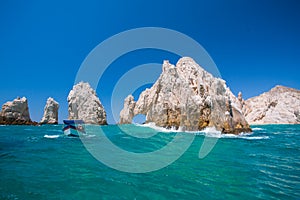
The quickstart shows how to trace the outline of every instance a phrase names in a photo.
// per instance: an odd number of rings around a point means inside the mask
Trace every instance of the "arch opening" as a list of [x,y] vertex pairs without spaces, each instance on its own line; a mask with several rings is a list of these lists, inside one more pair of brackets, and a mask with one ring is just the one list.
[[139,124],[145,124],[146,122],[146,115],[142,114],[138,114],[134,116],[132,120],[132,123]]

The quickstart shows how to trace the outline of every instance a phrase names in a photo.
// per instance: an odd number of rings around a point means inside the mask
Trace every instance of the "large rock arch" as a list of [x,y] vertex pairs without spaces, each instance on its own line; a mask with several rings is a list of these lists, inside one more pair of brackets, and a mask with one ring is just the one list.
[[222,79],[213,77],[213,75],[209,73],[202,68],[192,59],[187,57],[183,57],[177,62],[176,67],[165,60],[162,67],[162,73],[158,79],[150,89],[147,89],[140,94],[139,99],[135,102],[133,96],[129,95],[124,101],[124,107],[120,113],[120,124],[132,123],[132,119],[135,115],[140,114],[146,115],[146,122],[154,122],[157,126],[166,127],[173,127],[178,128],[183,125],[187,131],[201,130],[207,127],[214,127],[224,133],[230,133],[251,132],[250,126],[246,121],[239,107],[240,101],[235,97]]

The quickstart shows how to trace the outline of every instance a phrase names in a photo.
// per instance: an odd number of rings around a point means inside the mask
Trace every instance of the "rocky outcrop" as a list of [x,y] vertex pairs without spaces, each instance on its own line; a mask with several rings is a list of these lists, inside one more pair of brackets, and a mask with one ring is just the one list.
[[131,123],[134,116],[138,114],[142,114],[146,115],[146,122],[153,122],[158,126],[170,128],[170,127],[181,128],[192,131],[201,130],[207,127],[214,127],[224,133],[232,133],[237,134],[241,132],[252,132],[239,107],[239,100],[235,97],[222,79],[213,77],[213,75],[201,68],[192,58],[184,57],[177,62],[176,67],[165,60],[162,67],[162,73],[158,79],[150,89],[147,89],[141,93],[136,103],[130,94],[125,100],[124,107],[120,114],[120,123]]
[[9,101],[4,104],[3,103],[2,109],[0,115],[0,124],[15,125],[35,125],[38,123],[31,121],[29,112],[28,103],[27,99],[25,97],[21,98],[18,97],[12,101]]
[[74,85],[68,96],[68,105],[69,119],[79,119],[84,120],[85,123],[90,124],[96,124],[103,125],[107,124],[106,115],[106,113],[99,99],[96,94],[95,90],[93,90],[89,84],[84,82],[81,82],[75,85]]
[[43,117],[40,122],[42,124],[57,124],[58,122],[58,113],[59,105],[53,98],[49,97],[47,100],[46,104],[44,108],[44,112]]
[[131,123],[134,116],[134,111],[133,113],[135,105],[134,97],[131,95],[129,95],[124,101],[124,107],[120,114],[122,117],[120,119],[120,124],[127,124]]
[[246,100],[243,106],[243,111],[245,116],[247,120],[250,124],[300,124],[300,91],[298,90],[282,86],[277,86],[270,90],[260,95]]

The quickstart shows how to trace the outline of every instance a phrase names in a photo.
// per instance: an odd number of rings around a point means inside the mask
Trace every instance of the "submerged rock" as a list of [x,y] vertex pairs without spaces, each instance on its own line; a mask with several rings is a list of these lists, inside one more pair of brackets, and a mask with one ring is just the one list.
[[300,90],[295,89],[282,86],[276,86],[269,91],[262,94],[256,97],[251,98],[245,101],[245,103],[243,107],[243,111],[245,116],[247,120],[250,124],[300,124]]
[[239,106],[239,100],[235,97],[222,79],[213,77],[213,75],[209,73],[202,68],[192,59],[187,57],[183,57],[177,62],[176,67],[165,60],[162,67],[162,73],[158,79],[150,89],[147,89],[141,93],[136,103],[130,94],[125,100],[124,107],[120,114],[120,123],[131,123],[134,116],[138,114],[142,114],[146,115],[146,122],[153,122],[158,126],[169,128],[173,127],[177,128],[182,127],[186,130],[192,131],[201,130],[207,127],[214,127],[224,133],[232,133],[237,134],[241,132],[251,132],[249,125],[246,121]]
[[90,124],[94,124],[105,125],[107,124],[106,115],[104,108],[96,94],[95,90],[93,90],[89,84],[84,82],[81,82],[75,85],[74,85],[68,96],[68,105],[69,119],[79,119],[84,120],[85,123]]
[[19,97],[11,101],[9,101],[4,104],[3,103],[2,109],[0,115],[0,124],[15,125],[35,125],[38,123],[31,121],[29,112],[28,103],[27,99],[25,97],[19,98]]
[[49,97],[47,100],[46,104],[44,108],[44,112],[42,120],[39,122],[42,124],[57,124],[58,122],[58,113],[59,105],[53,98]]

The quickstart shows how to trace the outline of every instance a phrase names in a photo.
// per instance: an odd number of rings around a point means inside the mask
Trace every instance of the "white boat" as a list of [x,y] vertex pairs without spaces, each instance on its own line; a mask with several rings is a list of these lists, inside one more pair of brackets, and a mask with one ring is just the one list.
[[65,135],[75,137],[79,137],[79,134],[85,134],[84,123],[84,121],[82,120],[63,120],[64,124],[63,131]]

